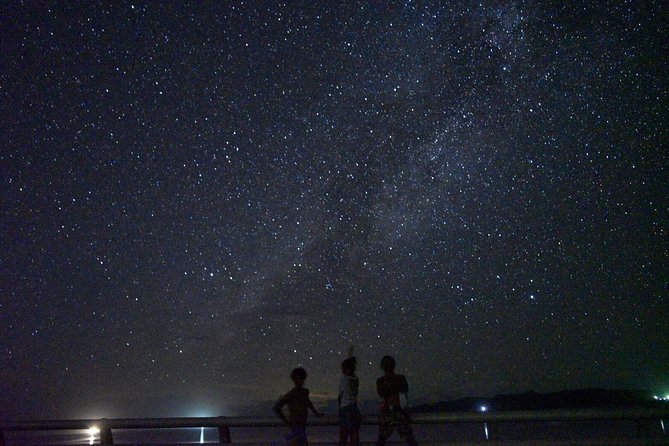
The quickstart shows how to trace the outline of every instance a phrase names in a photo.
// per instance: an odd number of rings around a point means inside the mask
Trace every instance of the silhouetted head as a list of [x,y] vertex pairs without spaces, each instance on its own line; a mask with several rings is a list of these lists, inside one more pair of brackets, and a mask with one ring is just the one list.
[[292,381],[294,382],[296,386],[301,387],[304,383],[307,377],[307,374],[305,369],[301,367],[300,367],[293,369],[290,376]]
[[341,364],[342,372],[346,375],[353,375],[355,372],[357,363],[357,359],[354,357],[350,357],[342,362]]
[[383,371],[388,372],[393,372],[395,368],[396,363],[394,358],[391,356],[386,355],[382,358],[380,366]]

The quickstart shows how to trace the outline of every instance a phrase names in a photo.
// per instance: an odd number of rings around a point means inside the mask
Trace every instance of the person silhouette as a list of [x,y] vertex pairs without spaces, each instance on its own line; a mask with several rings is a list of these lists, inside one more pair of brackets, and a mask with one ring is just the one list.
[[349,357],[341,363],[342,376],[340,380],[338,396],[339,436],[339,446],[345,446],[348,444],[355,446],[359,446],[359,433],[361,421],[361,416],[358,407],[357,401],[359,384],[359,380],[355,373],[357,361],[353,353],[352,346],[349,350]]
[[391,356],[384,356],[381,361],[380,367],[384,371],[384,375],[376,380],[377,393],[381,399],[381,403],[379,421],[379,430],[377,446],[384,446],[394,430],[397,429],[398,434],[411,446],[417,446],[418,444],[414,438],[409,415],[402,406],[401,395],[407,396],[408,392],[408,383],[404,375],[395,374],[395,368],[396,364],[395,359]]
[[[307,376],[306,370],[300,366],[291,371],[291,380],[293,380],[295,386],[275,404],[273,408],[278,417],[286,424],[290,430],[289,434],[286,436],[286,440],[293,446],[307,446],[306,426],[308,415],[308,409],[312,411],[318,418],[324,414],[316,410],[309,398],[309,390],[303,387]],[[289,418],[286,417],[282,409],[284,405],[288,405],[289,413]]]

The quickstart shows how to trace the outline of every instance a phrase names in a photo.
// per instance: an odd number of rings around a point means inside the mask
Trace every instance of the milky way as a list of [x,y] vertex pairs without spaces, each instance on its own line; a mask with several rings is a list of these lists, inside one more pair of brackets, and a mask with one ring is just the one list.
[[57,5],[11,2],[2,6],[0,197],[0,416],[139,416],[232,414],[246,406],[273,399],[289,387],[289,369],[302,364],[310,373],[308,387],[325,398],[335,396],[339,363],[352,343],[360,360],[361,395],[371,399],[380,356],[392,353],[409,380],[413,400],[594,386],[667,389],[668,323],[667,10],[663,2],[425,2],[336,4],[330,2],[209,4],[69,2]]

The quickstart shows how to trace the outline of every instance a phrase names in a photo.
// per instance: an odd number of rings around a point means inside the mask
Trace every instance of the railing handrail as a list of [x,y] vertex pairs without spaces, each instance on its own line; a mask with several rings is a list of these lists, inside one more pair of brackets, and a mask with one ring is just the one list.
[[[133,429],[207,427],[267,427],[282,426],[281,421],[275,417],[222,417],[140,418],[115,418],[21,421],[0,421],[0,431],[65,430],[88,429],[93,426],[110,429]],[[645,408],[631,408],[629,409],[597,409],[510,411],[428,413],[415,414],[411,416],[413,424],[442,424],[451,422],[456,423],[535,421],[578,421],[601,420],[620,420],[669,419],[669,409]],[[336,416],[327,416],[322,418],[311,418],[309,424],[315,426],[334,426],[339,424]],[[363,424],[368,425],[378,424],[378,416],[363,416]]]

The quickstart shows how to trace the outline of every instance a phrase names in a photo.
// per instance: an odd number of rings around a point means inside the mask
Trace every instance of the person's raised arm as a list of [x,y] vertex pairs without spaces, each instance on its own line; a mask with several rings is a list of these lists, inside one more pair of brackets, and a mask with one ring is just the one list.
[[284,424],[289,425],[289,421],[284,414],[282,409],[285,404],[287,404],[287,402],[284,395],[284,397],[280,398],[277,402],[273,407],[273,409],[276,415],[281,419]]

